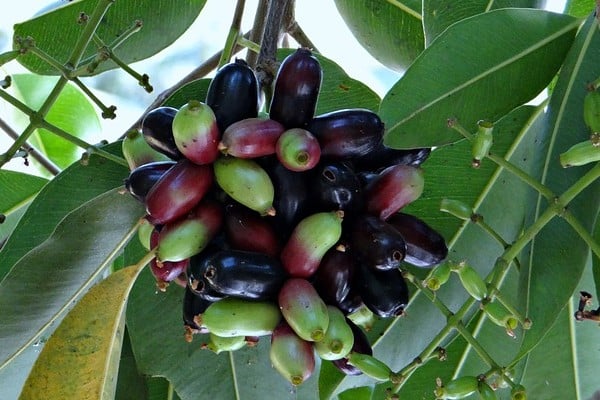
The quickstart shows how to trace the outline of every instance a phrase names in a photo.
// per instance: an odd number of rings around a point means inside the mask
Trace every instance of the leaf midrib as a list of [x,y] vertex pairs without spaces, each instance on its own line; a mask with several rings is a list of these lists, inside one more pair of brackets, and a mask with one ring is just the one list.
[[575,20],[563,28],[557,31],[553,34],[540,41],[535,45],[527,48],[510,58],[481,73],[466,81],[462,84],[455,87],[451,90],[440,95],[436,98],[412,112],[406,117],[397,122],[390,127],[388,131],[392,131],[401,125],[412,119],[422,112],[426,110],[450,96],[470,86],[525,56],[534,52],[541,48],[555,39],[570,31],[580,24],[580,20]]
[[422,20],[422,16],[420,12],[416,11],[402,3],[397,0],[386,0],[388,3],[396,7],[420,21]]

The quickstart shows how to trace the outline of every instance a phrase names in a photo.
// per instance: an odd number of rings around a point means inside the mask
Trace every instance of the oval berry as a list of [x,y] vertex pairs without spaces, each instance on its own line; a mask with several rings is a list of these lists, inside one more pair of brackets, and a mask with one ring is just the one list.
[[278,299],[279,307],[284,318],[296,334],[301,338],[308,341],[319,341],[323,339],[329,323],[329,316],[327,307],[314,288],[307,280],[299,278],[290,278],[284,284],[279,293]]
[[172,107],[162,106],[149,111],[144,117],[141,124],[142,133],[144,138],[151,147],[157,151],[166,155],[175,161],[183,158],[183,154],[179,150],[176,145],[173,135],[172,126],[173,120],[178,110]]
[[177,147],[184,156],[189,160],[197,164],[208,164],[213,162],[219,154],[218,145],[220,138],[220,134],[216,122],[216,118],[211,108],[205,104],[195,100],[191,100],[181,107],[176,114],[173,121],[172,127],[174,139]]
[[253,118],[249,118],[231,124],[223,133],[221,140],[218,146],[219,150],[225,154],[240,158],[254,158],[274,154],[276,150],[276,145],[277,141],[285,129],[280,123],[271,119]]
[[145,202],[146,196],[150,190],[154,185],[165,173],[168,170],[177,163],[173,161],[157,161],[142,165],[132,170],[124,183],[125,187],[132,196],[142,203]]
[[283,132],[277,141],[275,149],[277,157],[282,164],[290,170],[299,172],[309,170],[315,167],[320,160],[321,152],[319,144],[315,137],[307,130],[300,128],[293,128]]
[[315,365],[315,358],[312,343],[304,340],[297,336],[291,328],[286,324],[282,323],[273,331],[269,353],[270,360],[274,368],[287,380],[295,386],[299,385],[308,379],[314,371]]
[[202,315],[198,318],[200,325],[207,328],[210,332],[222,337],[245,336],[263,336],[271,334],[281,320],[281,314],[275,304],[269,302],[259,301],[254,301],[231,297],[227,297],[210,305]]
[[144,138],[140,131],[136,130],[133,130],[128,132],[122,142],[122,152],[124,157],[128,164],[130,170],[133,170],[139,166],[153,162],[170,160],[170,158],[164,154],[159,152],[152,148]]

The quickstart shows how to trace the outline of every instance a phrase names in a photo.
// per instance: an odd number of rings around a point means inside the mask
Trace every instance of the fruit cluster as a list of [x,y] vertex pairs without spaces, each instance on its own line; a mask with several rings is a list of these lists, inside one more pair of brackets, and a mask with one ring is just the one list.
[[274,368],[296,386],[312,374],[316,356],[332,361],[344,374],[365,374],[384,379],[389,370],[374,358],[364,331],[347,316],[361,309],[385,318],[400,315],[409,299],[409,290],[400,270],[402,261],[425,269],[438,264],[448,255],[444,238],[419,218],[399,211],[422,194],[424,175],[419,165],[428,157],[430,149],[394,150],[382,145],[384,125],[376,113],[365,109],[344,109],[314,116],[322,78],[321,65],[309,50],[300,48],[284,59],[276,77],[268,115],[260,115],[260,89],[252,69],[241,59],[219,68],[209,87],[205,101],[192,100],[178,109],[163,106],[150,111],[142,121],[142,135],[131,135],[123,141],[123,151],[132,171],[126,181],[126,189],[147,208],[146,222],[139,231],[143,243],[156,254],[150,267],[161,288],[168,282],[183,280],[185,288],[183,316],[188,341],[197,333],[210,334],[206,347],[216,352],[235,350],[268,334],[271,338],[270,356]]

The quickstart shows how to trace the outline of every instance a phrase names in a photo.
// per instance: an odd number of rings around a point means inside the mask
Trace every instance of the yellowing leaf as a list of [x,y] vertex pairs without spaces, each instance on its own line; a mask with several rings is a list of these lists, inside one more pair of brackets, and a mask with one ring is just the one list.
[[20,399],[24,400],[53,399],[75,399],[82,400],[113,399],[117,381],[118,364],[124,330],[124,318],[128,294],[143,265],[127,267],[112,274],[106,279],[91,289],[69,313],[45,345],[24,386]]

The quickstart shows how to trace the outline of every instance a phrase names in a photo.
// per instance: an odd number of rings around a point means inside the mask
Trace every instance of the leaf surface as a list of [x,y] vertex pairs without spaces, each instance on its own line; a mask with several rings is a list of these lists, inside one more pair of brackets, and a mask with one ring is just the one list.
[[[203,8],[207,0],[190,0],[183,2],[178,2],[176,6],[169,2],[158,2],[151,0],[121,0],[114,3],[105,14],[97,31],[98,36],[109,46],[137,22],[142,21],[143,27],[113,51],[124,63],[129,64],[150,57],[171,44],[192,24]],[[14,25],[14,38],[31,36],[34,40],[37,46],[61,64],[65,64],[68,60],[76,42],[82,31],[81,25],[77,23],[81,12],[91,15],[98,1],[94,0],[85,0],[72,3],[18,24]],[[18,61],[32,72],[43,75],[60,75],[59,71],[30,53],[19,57]],[[92,42],[86,49],[82,63],[94,59],[98,47]],[[100,64],[93,74],[118,67],[113,61],[107,61]]]
[[421,1],[413,0],[391,0],[387,1],[369,0],[336,0],[335,4],[340,14],[353,34],[362,46],[376,59],[388,68],[398,71],[403,71],[408,67],[424,48],[424,37],[421,18]]
[[125,310],[129,292],[142,266],[133,265],[116,272],[90,289],[67,315],[45,345],[33,368],[19,399],[62,398],[83,399],[113,399],[116,391],[118,369],[124,332]]
[[[63,218],[49,237],[19,259],[0,283],[0,319],[4,322],[0,327],[0,367],[17,355],[27,346],[34,342],[52,323],[63,315],[72,301],[76,301],[110,264],[122,247],[133,233],[132,229],[144,212],[143,207],[130,196],[121,194],[116,189],[100,195],[76,208]],[[40,296],[45,300],[41,303]]]
[[413,148],[438,146],[455,142],[462,139],[461,135],[446,125],[449,118],[457,119],[467,130],[472,130],[478,120],[495,121],[516,107],[532,99],[546,87],[560,67],[565,56],[572,43],[580,21],[569,16],[531,9],[500,9],[477,15],[454,24],[442,33],[419,57],[385,96],[378,111],[386,126],[384,141],[388,146],[395,148]]

